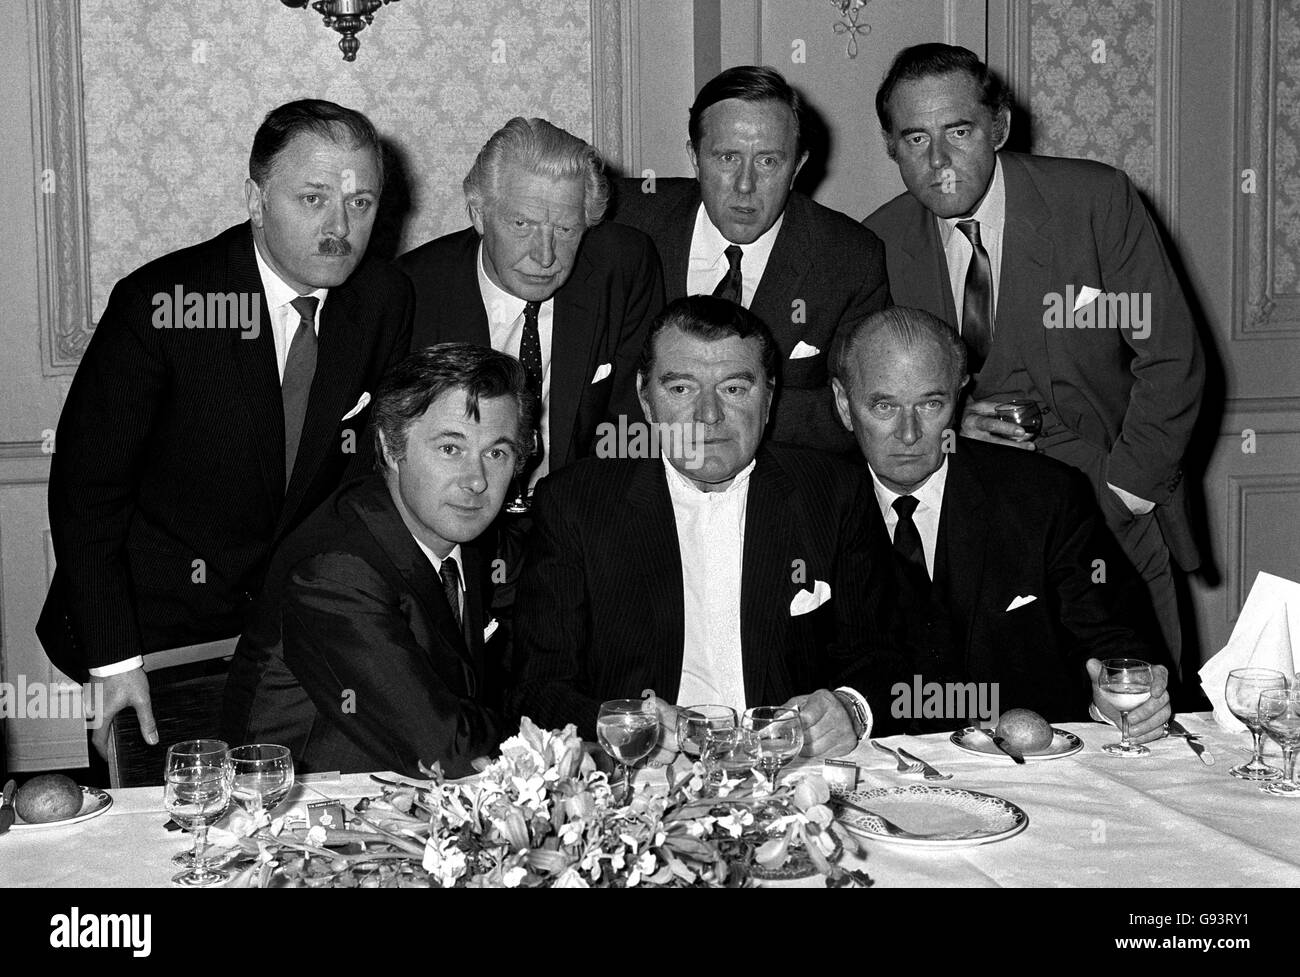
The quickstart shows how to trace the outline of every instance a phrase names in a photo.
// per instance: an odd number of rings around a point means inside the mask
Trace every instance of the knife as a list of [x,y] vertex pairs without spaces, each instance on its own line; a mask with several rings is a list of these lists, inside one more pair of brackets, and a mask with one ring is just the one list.
[[990,739],[1001,752],[1008,756],[1017,764],[1023,765],[1025,761],[1022,755],[1017,751],[1007,745],[1004,739],[996,735],[993,731],[981,728],[976,725],[971,728]]
[[13,803],[13,798],[16,788],[16,781],[11,779],[4,785],[2,801],[0,801],[0,834],[7,832],[14,822],[16,817],[16,813]]
[[1199,740],[1199,736],[1192,734],[1173,718],[1167,724],[1167,729],[1171,735],[1182,737],[1202,763],[1208,766],[1214,766],[1215,758]]

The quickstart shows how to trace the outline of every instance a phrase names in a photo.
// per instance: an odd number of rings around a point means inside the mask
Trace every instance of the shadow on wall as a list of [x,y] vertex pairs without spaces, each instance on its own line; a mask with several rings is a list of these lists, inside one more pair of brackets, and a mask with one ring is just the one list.
[[414,212],[409,175],[410,169],[406,153],[395,143],[387,139],[382,139],[384,159],[384,186],[367,253],[387,261],[397,257],[406,224]]

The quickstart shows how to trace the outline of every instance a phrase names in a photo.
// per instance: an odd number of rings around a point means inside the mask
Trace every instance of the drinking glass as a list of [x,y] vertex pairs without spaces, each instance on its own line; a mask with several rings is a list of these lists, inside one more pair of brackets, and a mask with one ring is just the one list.
[[1266,691],[1283,690],[1287,688],[1287,677],[1281,672],[1267,668],[1248,667],[1231,670],[1227,679],[1225,690],[1227,704],[1232,714],[1248,726],[1254,738],[1254,755],[1249,762],[1230,769],[1229,773],[1238,778],[1259,782],[1268,782],[1280,780],[1283,773],[1263,762],[1262,751],[1264,730],[1259,718],[1259,703],[1261,694]]
[[1258,718],[1264,729],[1281,747],[1283,752],[1283,772],[1284,778],[1281,782],[1261,785],[1260,789],[1268,793],[1289,796],[1300,796],[1300,785],[1294,780],[1294,755],[1296,747],[1300,744],[1300,690],[1266,690],[1260,694],[1258,706]]
[[173,877],[172,882],[184,886],[207,886],[228,879],[228,873],[208,867],[205,856],[207,829],[224,815],[230,800],[229,769],[226,760],[228,744],[217,740],[188,740],[169,747],[166,755],[164,804],[167,811],[179,824],[188,824],[194,836],[193,865],[188,870]]
[[758,734],[760,750],[759,768],[775,788],[780,769],[798,755],[803,746],[804,736],[798,708],[761,706],[747,709],[742,719],[742,726]]
[[747,776],[759,762],[761,754],[758,734],[751,729],[734,726],[707,730],[701,752],[701,761],[707,770],[707,782],[706,793],[711,795],[722,781],[728,779],[740,780]]
[[1033,400],[1017,399],[998,404],[995,410],[998,419],[1017,424],[1025,431],[1024,437],[1016,439],[1022,441],[1033,441],[1042,430],[1042,414],[1040,406]]
[[270,744],[252,744],[233,748],[228,751],[231,779],[231,797],[248,813],[256,818],[265,810],[268,814],[285,799],[294,782],[294,768],[290,751],[287,747]]
[[1139,757],[1151,755],[1147,747],[1131,743],[1129,737],[1128,714],[1150,698],[1153,677],[1151,666],[1145,661],[1134,659],[1110,659],[1103,662],[1103,669],[1098,686],[1105,700],[1121,714],[1121,741],[1103,746],[1104,752],[1113,756],[1128,757]]
[[601,703],[597,723],[598,740],[606,753],[621,764],[623,769],[624,799],[629,801],[632,794],[633,765],[650,754],[658,742],[660,731],[658,714],[646,701],[638,699],[617,699]]
[[705,704],[685,707],[678,710],[677,734],[679,750],[693,760],[700,758],[705,740],[710,731],[734,728],[738,722],[735,709],[721,705]]
[[[536,428],[532,432],[532,445],[522,470],[512,480],[511,496],[503,508],[505,512],[512,515],[527,514],[531,508],[531,498],[528,484],[532,474],[538,463],[536,456],[542,451],[543,443],[540,432]],[[538,404],[535,409],[539,411],[542,407]]]

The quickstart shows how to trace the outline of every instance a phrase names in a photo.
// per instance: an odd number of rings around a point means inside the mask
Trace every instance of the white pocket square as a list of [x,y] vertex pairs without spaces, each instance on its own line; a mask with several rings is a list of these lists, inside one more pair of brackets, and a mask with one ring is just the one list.
[[609,363],[602,363],[597,369],[591,382],[593,384],[600,382],[612,374],[612,365]]
[[825,581],[816,580],[812,590],[801,590],[796,593],[790,605],[790,616],[799,616],[815,610],[831,598],[831,589]]
[[1008,612],[1013,611],[1034,601],[1037,599],[1035,595],[1030,595],[1026,596],[1016,596],[1005,610]]
[[488,623],[483,632],[483,638],[484,642],[488,641],[498,629],[499,625],[497,619],[493,618]]
[[371,400],[371,396],[369,392],[363,392],[355,406],[349,412],[343,416],[342,421],[345,421],[355,416],[367,406]]
[[793,349],[789,358],[792,360],[812,357],[820,354],[821,350],[800,340]]
[[1076,300],[1072,311],[1078,311],[1093,301],[1101,294],[1100,290],[1094,287],[1085,285],[1080,287],[1077,292]]

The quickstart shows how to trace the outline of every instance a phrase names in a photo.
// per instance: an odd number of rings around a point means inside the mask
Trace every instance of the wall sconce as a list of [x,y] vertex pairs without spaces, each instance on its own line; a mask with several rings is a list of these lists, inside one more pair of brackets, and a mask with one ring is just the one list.
[[[342,36],[338,46],[343,53],[343,59],[347,62],[354,62],[359,46],[356,34],[373,22],[373,13],[382,6],[395,0],[316,0],[310,4],[323,18],[325,27],[332,28]],[[285,5],[292,8],[305,8],[311,0],[280,0]]]
[[838,35],[847,35],[846,55],[850,59],[856,59],[859,52],[857,37],[869,34],[871,30],[870,24],[859,23],[860,11],[870,0],[830,0],[831,4],[839,12],[841,20],[832,25],[833,32]]

